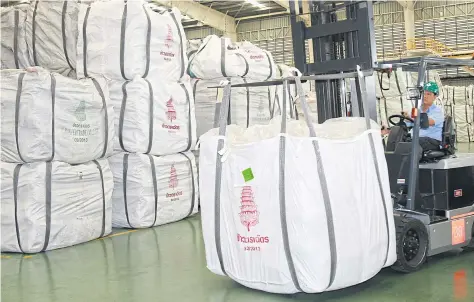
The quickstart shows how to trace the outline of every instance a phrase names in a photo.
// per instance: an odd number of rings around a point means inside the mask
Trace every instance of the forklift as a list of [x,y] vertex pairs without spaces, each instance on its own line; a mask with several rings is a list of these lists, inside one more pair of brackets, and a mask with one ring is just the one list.
[[[418,71],[417,85],[408,89],[407,94],[413,105],[411,118],[401,114],[388,117],[392,127],[385,152],[389,175],[397,238],[397,262],[391,267],[397,271],[409,273],[420,269],[429,256],[461,248],[467,249],[474,248],[474,154],[456,154],[452,126],[452,117],[446,115],[443,127],[442,142],[439,149],[423,152],[419,143],[419,129],[429,127],[427,113],[419,113],[418,108],[423,102],[423,85],[430,70],[451,67],[474,66],[474,61],[431,57],[411,58],[394,62],[377,62],[373,18],[373,1],[312,1],[290,0],[290,7],[295,66],[305,75],[318,75],[346,73],[355,71],[358,67],[365,71],[372,71],[372,76],[366,77],[367,82],[355,77],[355,93],[351,93],[350,104],[353,110],[343,110],[347,107],[347,101],[342,93],[345,82],[337,79],[315,81],[317,95],[318,117],[319,124],[328,119],[344,116],[363,116],[368,113],[370,119],[377,121],[374,72],[390,70],[398,66],[407,71]],[[408,132],[407,119],[412,125],[412,136]],[[311,63],[306,54],[312,52],[314,58]]]
[[[374,34],[372,1],[323,1],[289,0],[295,67],[302,72],[303,76],[266,81],[231,85],[231,87],[244,87],[282,85],[289,91],[289,85],[296,84],[299,96],[304,98],[300,82],[314,81],[317,100],[318,122],[322,123],[329,119],[348,116],[365,117],[368,129],[372,120],[377,121],[377,104],[375,89],[375,77],[377,72],[387,72],[395,67],[418,72],[417,85],[408,89],[407,94],[413,105],[411,118],[400,114],[389,117],[392,128],[385,150],[395,220],[397,260],[392,268],[397,271],[407,273],[419,270],[430,256],[453,250],[474,248],[474,154],[456,154],[452,128],[452,117],[446,117],[443,129],[443,141],[438,150],[422,152],[419,142],[420,129],[428,127],[428,116],[417,109],[423,102],[423,86],[429,70],[460,66],[474,66],[474,61],[428,57],[413,58],[398,62],[377,62]],[[349,80],[352,94],[349,100],[346,95]],[[407,119],[412,123],[412,136],[408,132]]]

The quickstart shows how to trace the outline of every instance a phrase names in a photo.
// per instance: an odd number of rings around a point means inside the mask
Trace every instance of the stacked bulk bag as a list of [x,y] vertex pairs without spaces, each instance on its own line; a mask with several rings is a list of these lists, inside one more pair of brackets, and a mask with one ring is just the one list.
[[114,174],[115,186],[113,197],[113,226],[127,228],[145,228],[164,224],[180,220],[198,212],[198,184],[195,159],[192,152],[188,152],[159,157],[143,154],[120,153],[111,157],[110,162]]
[[[229,124],[234,124],[246,127],[252,125],[267,124],[273,116],[275,111],[272,95],[272,90],[268,87],[236,87],[232,89],[232,98],[230,108],[230,112],[228,120]],[[193,79],[192,83],[195,105],[198,137],[214,127],[219,120],[220,98],[220,88],[209,88],[218,86],[224,78],[209,80]],[[246,83],[250,81],[243,78],[232,78],[232,83],[236,84]]]
[[107,160],[100,160],[79,165],[72,165],[62,162],[38,162],[21,165],[20,164],[1,162],[1,185],[2,189],[1,212],[2,231],[1,252],[11,252],[34,253],[66,247],[89,241],[101,237],[110,233],[112,216],[111,201],[113,186],[113,179]]
[[79,8],[81,1],[75,0],[66,1],[48,0],[36,0],[29,6],[26,23],[26,34],[29,53],[31,63],[35,66],[42,66],[54,72],[60,73],[67,76],[75,77],[76,61],[76,51],[78,35],[78,18]]
[[110,88],[110,97],[116,113],[115,126],[116,131],[115,150],[123,152],[133,152],[157,155],[163,155],[189,151],[193,148],[196,142],[196,126],[193,97],[189,81],[174,82],[170,81],[163,81],[158,78],[143,78],[137,77],[130,81],[111,81]]
[[461,143],[472,142],[474,141],[474,85],[468,86],[444,86],[443,88],[445,99],[444,109],[446,114],[452,115],[456,134],[456,140]]
[[29,6],[28,3],[22,3],[17,5],[8,7],[0,7],[0,30],[1,34],[0,38],[1,44],[0,59],[1,65],[1,69],[14,69],[25,68],[30,66],[28,50],[26,39],[26,30],[25,32],[27,11]]
[[78,77],[91,76],[101,74],[111,79],[120,80],[131,80],[137,76],[167,79],[169,81],[178,81],[184,76],[187,63],[186,49],[184,29],[181,24],[181,13],[175,8],[159,13],[152,10],[145,1],[131,1],[107,0],[93,2],[88,6],[82,5],[79,11],[78,22],[79,26],[77,48],[77,71]]
[[[213,273],[226,276],[245,286],[269,292],[290,294],[298,292],[316,293],[353,286],[372,278],[384,267],[391,266],[396,260],[396,242],[388,173],[378,125],[373,121],[368,129],[364,118],[349,118],[333,119],[321,125],[275,118],[273,123],[265,126],[252,126],[246,129],[235,125],[226,126],[223,121],[218,129],[213,129],[201,137],[200,158],[200,184],[203,234],[205,243],[207,266]],[[223,102],[221,114],[227,112],[227,101]],[[230,88],[223,93],[228,99]]]
[[1,160],[7,162],[31,162],[56,160],[75,164],[106,157],[112,153],[113,149],[114,127],[114,114],[105,80],[100,78],[94,79],[73,80],[55,73],[51,73],[41,68],[31,68],[30,71],[14,70],[4,70],[0,72],[2,108],[1,115],[1,133],[2,137]]
[[188,70],[189,74],[194,78],[207,79],[244,77],[257,81],[265,81],[276,77],[276,67],[273,58],[269,52],[259,48],[249,42],[242,42],[234,43],[228,38],[224,37],[220,38],[215,35],[210,35],[204,39],[199,48],[190,60]]
[[113,125],[114,115],[110,102],[108,90],[103,78],[75,80],[36,67],[25,70],[3,70],[0,74],[2,115],[1,120],[1,169],[2,189],[1,212],[2,234],[1,251],[33,253],[70,246],[110,234],[111,230],[113,176],[106,158],[113,150],[114,129]]

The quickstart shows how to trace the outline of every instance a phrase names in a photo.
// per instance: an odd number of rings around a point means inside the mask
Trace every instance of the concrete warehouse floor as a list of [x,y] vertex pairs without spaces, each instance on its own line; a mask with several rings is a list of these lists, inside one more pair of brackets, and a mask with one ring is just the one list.
[[[465,252],[457,251],[432,257],[421,271],[407,275],[396,273],[389,269],[385,269],[372,279],[362,284],[347,289],[321,294],[300,294],[289,296],[264,293],[246,288],[225,277],[216,276],[207,270],[199,215],[183,221],[150,229],[140,230],[114,230],[113,234],[107,237],[76,246],[34,255],[2,254],[1,264],[2,286],[1,294],[2,302],[126,302],[143,301],[174,302],[263,302],[294,301],[409,302],[461,302],[474,301],[474,252]],[[474,152],[474,146],[460,145],[458,149],[464,152]]]

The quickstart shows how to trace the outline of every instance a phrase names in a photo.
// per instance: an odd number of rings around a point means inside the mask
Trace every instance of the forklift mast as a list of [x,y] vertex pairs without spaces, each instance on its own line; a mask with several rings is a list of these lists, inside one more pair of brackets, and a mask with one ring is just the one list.
[[[373,13],[373,5],[371,1],[334,1],[290,0],[289,2],[295,66],[305,75],[316,75],[355,72],[359,65],[361,70],[371,70],[376,64],[376,50],[374,36]],[[356,91],[351,96],[352,104],[348,112],[344,112],[345,105],[344,81],[340,79],[324,80],[315,81],[318,115],[318,122],[322,123],[327,119],[345,116],[363,116],[364,109],[362,105],[358,80],[357,76],[352,86]],[[367,90],[369,97],[369,113],[371,119],[377,120],[375,93],[375,82],[368,77],[366,82],[368,86]]]

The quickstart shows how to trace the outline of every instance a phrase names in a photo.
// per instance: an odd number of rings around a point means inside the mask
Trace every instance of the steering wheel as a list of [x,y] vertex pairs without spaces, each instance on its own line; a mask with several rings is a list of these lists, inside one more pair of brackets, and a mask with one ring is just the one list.
[[[413,123],[414,123],[414,120],[412,118],[406,117],[407,116],[396,114],[398,115],[391,115],[388,119],[389,123],[395,126],[399,126],[403,125],[405,120],[409,121]],[[392,119],[395,118],[399,118],[398,123],[395,123]]]

